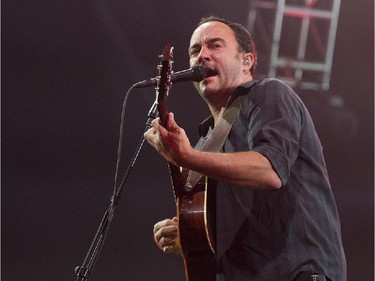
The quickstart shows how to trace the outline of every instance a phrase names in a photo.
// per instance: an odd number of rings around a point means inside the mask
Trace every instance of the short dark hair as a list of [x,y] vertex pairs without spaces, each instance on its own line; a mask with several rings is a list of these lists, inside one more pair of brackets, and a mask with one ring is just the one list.
[[232,29],[235,35],[235,37],[239,45],[241,51],[245,53],[252,53],[254,57],[254,63],[251,68],[250,70],[251,74],[254,74],[256,68],[257,62],[257,55],[255,43],[253,38],[249,31],[242,25],[238,23],[232,22],[223,18],[222,18],[215,16],[208,16],[210,17],[205,17],[201,19],[197,26],[198,27],[203,24],[209,22],[213,21],[217,21],[225,24]]

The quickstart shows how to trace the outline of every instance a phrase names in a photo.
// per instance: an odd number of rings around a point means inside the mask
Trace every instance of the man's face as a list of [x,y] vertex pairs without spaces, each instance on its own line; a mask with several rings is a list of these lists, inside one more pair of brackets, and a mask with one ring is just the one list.
[[189,49],[190,63],[190,68],[201,63],[207,71],[207,78],[200,82],[195,84],[198,91],[204,98],[208,98],[215,96],[219,99],[219,95],[224,96],[231,93],[234,89],[244,82],[245,79],[243,71],[243,65],[244,53],[239,52],[239,45],[231,28],[222,22],[212,21],[201,25],[193,32],[190,43]]

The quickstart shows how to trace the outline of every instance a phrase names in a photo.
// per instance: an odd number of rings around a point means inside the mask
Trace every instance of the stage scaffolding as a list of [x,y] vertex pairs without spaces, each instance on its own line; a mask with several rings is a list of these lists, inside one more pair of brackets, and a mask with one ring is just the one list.
[[248,28],[253,34],[257,43],[259,59],[258,69],[259,77],[276,77],[285,81],[294,88],[309,90],[329,91],[330,85],[330,80],[340,4],[340,0],[249,0]]

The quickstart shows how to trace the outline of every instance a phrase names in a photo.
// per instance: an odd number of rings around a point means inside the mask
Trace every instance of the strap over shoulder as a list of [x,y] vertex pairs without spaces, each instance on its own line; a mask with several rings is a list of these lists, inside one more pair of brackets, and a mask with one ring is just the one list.
[[[258,81],[250,81],[242,86],[238,87],[231,96],[229,100],[228,105],[223,114],[214,128],[204,141],[202,138],[196,149],[207,152],[220,152],[224,144],[231,129],[233,123],[239,111],[239,109],[246,95],[250,90],[256,83]],[[186,182],[184,187],[187,192],[191,190],[198,182],[203,176],[203,175],[197,172],[190,170],[188,174]]]

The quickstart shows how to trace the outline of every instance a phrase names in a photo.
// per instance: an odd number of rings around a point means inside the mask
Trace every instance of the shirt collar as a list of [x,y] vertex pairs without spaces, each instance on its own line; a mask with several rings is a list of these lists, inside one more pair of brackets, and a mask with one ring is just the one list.
[[[253,81],[248,81],[242,84],[235,89],[231,95],[227,106],[228,107],[238,96],[247,94],[248,93],[250,88],[258,81],[254,80],[251,80]],[[199,135],[202,137],[206,136],[210,128],[213,128],[214,124],[214,120],[213,116],[209,116],[204,120],[200,124],[198,128],[199,132]]]

